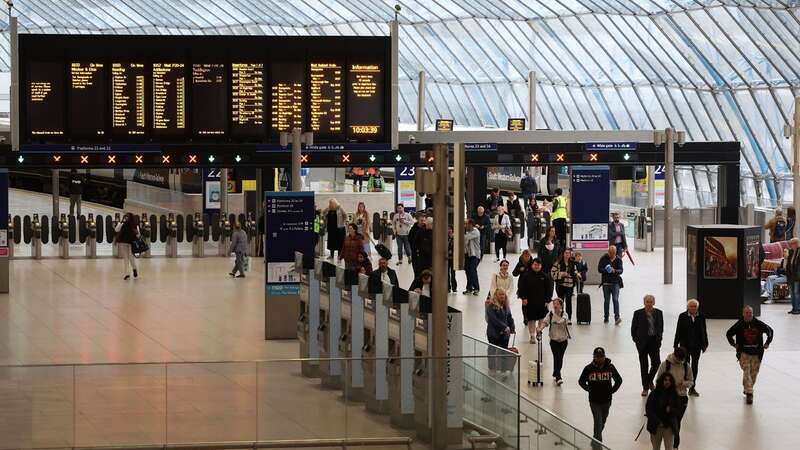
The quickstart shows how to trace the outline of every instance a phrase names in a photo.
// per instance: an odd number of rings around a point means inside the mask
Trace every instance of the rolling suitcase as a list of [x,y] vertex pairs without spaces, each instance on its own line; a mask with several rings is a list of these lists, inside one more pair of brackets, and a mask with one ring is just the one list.
[[539,332],[537,342],[537,359],[528,362],[528,385],[537,386],[543,386],[541,371],[543,362],[543,348],[541,336]]
[[589,294],[585,293],[578,293],[576,299],[577,297],[577,310],[576,312],[577,320],[576,320],[578,324],[591,324],[591,302]]
[[381,257],[386,259],[388,260],[392,258],[392,253],[385,245],[381,243],[376,243],[375,246],[376,250]]

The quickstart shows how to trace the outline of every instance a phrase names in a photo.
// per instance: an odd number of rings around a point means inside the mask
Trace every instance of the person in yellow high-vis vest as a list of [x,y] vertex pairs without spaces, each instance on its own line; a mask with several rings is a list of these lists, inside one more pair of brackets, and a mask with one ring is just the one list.
[[561,188],[555,188],[555,196],[553,200],[553,211],[550,217],[553,225],[556,231],[556,237],[560,244],[561,248],[566,248],[567,240],[566,242],[567,224],[567,198],[561,195],[563,192]]

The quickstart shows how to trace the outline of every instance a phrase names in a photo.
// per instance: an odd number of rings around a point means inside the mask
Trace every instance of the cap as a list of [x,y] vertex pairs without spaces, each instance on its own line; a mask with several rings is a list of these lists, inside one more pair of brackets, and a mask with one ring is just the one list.
[[593,354],[596,357],[601,356],[605,356],[605,351],[602,347],[598,347],[594,349]]

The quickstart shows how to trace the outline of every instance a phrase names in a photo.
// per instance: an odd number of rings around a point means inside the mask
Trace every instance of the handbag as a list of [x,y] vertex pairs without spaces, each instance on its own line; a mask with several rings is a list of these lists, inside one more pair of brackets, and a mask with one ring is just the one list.
[[150,249],[148,244],[140,237],[138,237],[131,242],[131,252],[136,256],[148,251]]

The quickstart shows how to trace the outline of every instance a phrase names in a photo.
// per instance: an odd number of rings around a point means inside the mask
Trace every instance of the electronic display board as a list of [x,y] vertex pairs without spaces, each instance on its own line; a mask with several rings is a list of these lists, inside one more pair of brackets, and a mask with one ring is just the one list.
[[59,136],[64,134],[64,109],[65,101],[63,64],[56,62],[32,62],[28,65],[27,92],[27,108],[28,128],[32,137]]
[[106,65],[102,62],[71,62],[69,70],[69,104],[68,113],[70,134],[78,136],[103,136],[106,132],[106,104],[107,100]]
[[309,66],[309,74],[310,84],[309,88],[310,104],[309,113],[310,117],[309,124],[310,130],[323,136],[338,136],[342,135],[343,111],[343,72],[341,64],[334,62],[311,62]]
[[526,118],[509,118],[507,121],[507,131],[526,131]]
[[377,139],[382,137],[384,125],[381,111],[384,100],[383,95],[383,72],[380,63],[351,63],[348,67],[347,100],[348,110],[347,125],[348,138],[356,138]]
[[305,63],[271,63],[270,72],[271,87],[270,91],[271,101],[271,129],[273,133],[288,132],[295,127],[303,128],[305,113],[304,109],[305,73]]
[[193,134],[200,136],[224,135],[227,129],[228,117],[228,96],[225,64],[219,63],[200,63],[192,65],[192,91],[191,112],[193,119]]
[[146,74],[145,63],[116,62],[111,64],[112,129],[115,134],[133,136],[145,134],[145,107],[145,78]]
[[231,107],[232,123],[232,131],[235,136],[256,136],[264,134],[264,65],[260,63],[231,63],[232,103]]
[[152,63],[152,126],[154,135],[173,135],[182,134],[186,128],[186,82],[185,65],[181,63],[159,63]]

